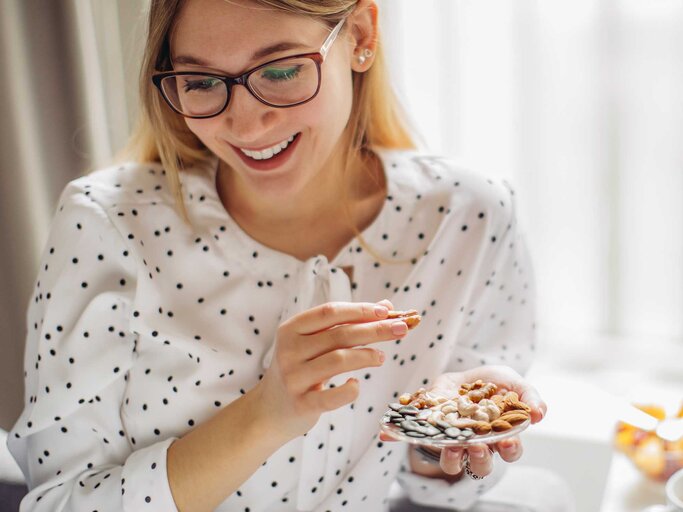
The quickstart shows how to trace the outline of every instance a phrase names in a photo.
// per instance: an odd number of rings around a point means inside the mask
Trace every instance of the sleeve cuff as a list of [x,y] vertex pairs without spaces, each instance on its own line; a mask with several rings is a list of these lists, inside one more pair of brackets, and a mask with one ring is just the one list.
[[505,472],[505,467],[503,462],[499,460],[494,460],[494,470],[490,475],[480,480],[474,480],[465,475],[459,480],[451,484],[445,480],[421,476],[411,472],[407,467],[397,475],[397,482],[406,493],[411,502],[425,506],[462,510],[470,508],[481,496],[495,485],[502,477]]
[[168,480],[166,460],[168,447],[177,439],[172,437],[143,449],[137,450],[129,456],[123,468],[122,475],[122,486],[123,511],[130,512],[142,510],[152,512],[179,512],[173,499]]

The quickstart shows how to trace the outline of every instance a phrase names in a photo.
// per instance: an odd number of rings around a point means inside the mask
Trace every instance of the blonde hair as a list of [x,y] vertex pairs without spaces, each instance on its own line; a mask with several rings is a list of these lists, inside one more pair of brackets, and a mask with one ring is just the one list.
[[[213,155],[187,127],[182,116],[172,111],[152,84],[151,76],[159,71],[171,69],[169,37],[184,0],[151,0],[147,38],[139,78],[140,113],[134,130],[126,145],[115,157],[117,161],[160,162],[166,171],[166,176],[182,217],[189,222],[182,194],[179,176],[183,169],[207,162]],[[386,67],[384,53],[378,37],[374,62],[368,70],[362,73],[353,72],[353,102],[349,120],[342,136],[346,159],[344,176],[348,176],[349,167],[359,160],[364,165],[369,157],[364,151],[371,146],[392,149],[414,149],[416,145],[406,122],[404,113],[391,87]],[[251,0],[263,6],[323,21],[331,27],[354,10],[358,0]],[[352,224],[353,231],[360,236],[357,226]],[[361,243],[373,253],[361,237]]]

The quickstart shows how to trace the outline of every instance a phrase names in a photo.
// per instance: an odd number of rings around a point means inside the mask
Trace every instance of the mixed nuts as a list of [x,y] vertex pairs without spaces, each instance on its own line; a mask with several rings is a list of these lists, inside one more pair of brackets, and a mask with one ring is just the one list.
[[525,421],[530,418],[530,407],[520,400],[517,392],[502,390],[498,394],[498,388],[494,383],[478,380],[474,382],[461,384],[457,396],[449,397],[430,392],[423,388],[412,394],[408,393],[401,395],[398,403],[391,403],[383,418],[383,422],[396,424],[406,436],[418,438],[466,440],[474,436],[483,436],[496,432],[504,432]]

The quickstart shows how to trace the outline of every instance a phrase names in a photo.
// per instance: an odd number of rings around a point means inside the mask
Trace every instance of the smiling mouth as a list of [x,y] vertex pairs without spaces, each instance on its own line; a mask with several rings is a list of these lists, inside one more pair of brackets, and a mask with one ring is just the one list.
[[302,132],[298,132],[282,142],[263,150],[256,151],[237,147],[231,144],[232,148],[246,166],[256,171],[273,171],[282,167],[295,153],[301,138]]
[[274,157],[280,153],[286,150],[289,146],[300,133],[297,133],[292,135],[287,139],[281,142],[263,150],[251,150],[240,148],[238,148],[243,154],[254,160],[268,160]]

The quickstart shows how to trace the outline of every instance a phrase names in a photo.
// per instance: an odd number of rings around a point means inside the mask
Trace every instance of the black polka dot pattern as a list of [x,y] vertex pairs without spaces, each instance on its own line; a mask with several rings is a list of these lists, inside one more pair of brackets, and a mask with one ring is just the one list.
[[222,506],[225,510],[275,511],[312,510],[385,510],[388,488],[396,478],[415,497],[427,488],[443,508],[475,499],[483,491],[465,481],[442,489],[442,482],[406,472],[405,446],[378,441],[378,423],[386,404],[403,392],[429,385],[442,372],[462,370],[483,364],[508,364],[523,374],[535,350],[534,283],[529,256],[516,224],[514,192],[508,184],[489,180],[440,158],[402,151],[380,150],[389,184],[384,208],[363,234],[372,252],[353,238],[331,262],[321,255],[302,261],[258,243],[242,230],[226,212],[215,189],[216,158],[181,175],[192,225],[185,224],[175,211],[161,166],[132,164],[104,169],[70,183],[60,197],[27,315],[29,329],[25,360],[26,406],[10,434],[8,446],[35,487],[25,499],[31,510],[49,510],[67,494],[75,510],[175,510],[166,475],[166,451],[171,442],[211,418],[221,409],[253,388],[270,368],[277,325],[298,312],[330,300],[377,301],[388,297],[397,309],[417,308],[424,317],[421,327],[404,338],[374,345],[386,353],[385,365],[336,376],[326,383],[332,388],[355,376],[362,392],[354,403],[323,415],[311,431],[279,448]]

